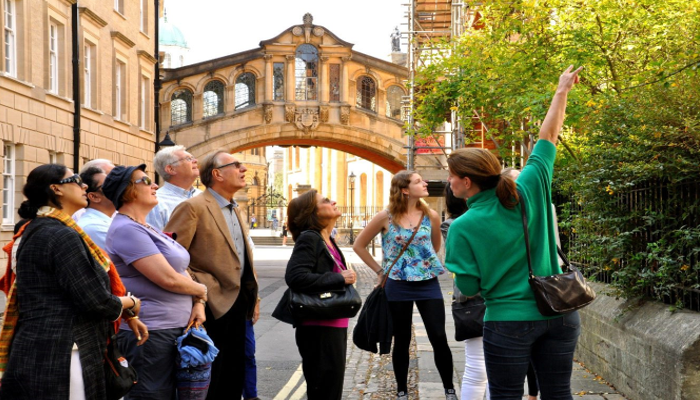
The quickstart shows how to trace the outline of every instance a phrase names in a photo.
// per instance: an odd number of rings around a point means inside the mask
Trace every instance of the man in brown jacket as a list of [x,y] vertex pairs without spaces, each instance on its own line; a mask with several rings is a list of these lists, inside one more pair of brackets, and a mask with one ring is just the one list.
[[233,156],[221,150],[204,158],[200,166],[202,184],[208,188],[200,195],[182,202],[173,212],[164,230],[176,233],[176,240],[189,251],[191,258],[189,268],[190,273],[197,282],[205,284],[208,289],[208,299],[206,303],[206,321],[204,325],[220,352],[213,363],[212,376],[207,399],[241,399],[244,374],[244,356],[245,322],[259,312],[258,288],[253,265],[252,252],[248,242],[247,226],[243,223],[233,197],[236,191],[244,187],[246,167]]

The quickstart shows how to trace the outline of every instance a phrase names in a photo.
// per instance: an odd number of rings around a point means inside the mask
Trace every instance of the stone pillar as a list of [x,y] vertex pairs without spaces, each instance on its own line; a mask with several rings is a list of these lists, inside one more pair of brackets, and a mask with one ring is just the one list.
[[295,102],[295,55],[286,55],[286,72],[287,70],[286,100],[288,102]]
[[268,102],[272,101],[273,83],[272,60],[272,55],[267,54],[264,55],[265,65],[264,98],[264,102]]
[[348,94],[349,81],[348,64],[352,56],[346,56],[341,58],[342,63],[341,68],[341,90],[340,99],[341,103],[346,103],[351,104],[349,93]]
[[327,71],[328,67],[329,56],[319,56],[319,82],[320,88],[319,95],[319,99],[322,104],[328,103],[329,99],[329,88],[328,75],[329,75]]

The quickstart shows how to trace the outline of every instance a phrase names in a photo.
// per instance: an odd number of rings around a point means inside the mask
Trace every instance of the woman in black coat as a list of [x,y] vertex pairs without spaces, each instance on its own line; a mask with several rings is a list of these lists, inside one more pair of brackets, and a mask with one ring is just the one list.
[[[348,284],[354,284],[356,280],[356,273],[348,269],[342,253],[330,236],[330,232],[341,214],[334,202],[322,196],[312,189],[291,201],[288,207],[288,227],[296,244],[287,267],[285,278],[287,284],[291,290],[304,293],[317,293],[325,291],[342,289]],[[342,318],[327,320],[295,320],[290,314],[287,294],[285,294],[272,315],[285,322],[292,323],[296,328],[295,338],[302,360],[302,366],[307,385],[307,396],[309,400],[340,400],[342,395],[345,367],[348,318]]]
[[[19,212],[21,217],[32,220],[24,231],[17,255],[15,288],[18,315],[14,329],[4,328],[3,335],[13,334],[0,390],[0,399],[25,400],[65,400],[71,398],[94,400],[106,399],[105,377],[103,371],[103,355],[112,323],[120,318],[123,310],[130,310],[137,316],[141,303],[133,296],[115,296],[110,289],[110,278],[106,269],[110,261],[105,257],[95,258],[96,251],[100,251],[73,221],[70,216],[87,205],[86,188],[79,176],[63,165],[47,164],[36,168],[29,173],[23,192],[28,200],[22,203]],[[146,326],[133,319],[134,332],[145,341],[147,336]]]

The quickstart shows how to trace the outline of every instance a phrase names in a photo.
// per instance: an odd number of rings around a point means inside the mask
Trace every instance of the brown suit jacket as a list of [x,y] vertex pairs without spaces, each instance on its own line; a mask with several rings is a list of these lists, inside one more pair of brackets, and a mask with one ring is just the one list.
[[[241,262],[236,251],[234,243],[222,212],[215,197],[206,189],[202,194],[180,203],[174,210],[164,231],[177,233],[176,241],[189,251],[191,259],[189,266],[190,273],[196,281],[205,284],[208,289],[208,306],[216,319],[227,313],[240,294],[248,298],[248,319],[252,318],[253,311],[256,303],[258,286],[253,267],[253,256],[247,239],[248,231],[244,223],[240,224],[243,232],[248,263],[244,267],[250,269],[249,273],[245,273],[246,281],[242,283]],[[238,218],[242,222],[238,210],[234,209]]]

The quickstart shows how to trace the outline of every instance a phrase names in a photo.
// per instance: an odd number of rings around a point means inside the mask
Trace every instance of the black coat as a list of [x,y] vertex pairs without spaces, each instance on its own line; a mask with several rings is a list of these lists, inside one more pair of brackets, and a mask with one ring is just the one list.
[[[289,290],[304,293],[316,293],[329,290],[342,290],[345,286],[345,279],[341,274],[334,272],[335,263],[333,258],[326,246],[322,237],[318,231],[303,231],[295,241],[293,252],[288,263],[285,275],[285,280],[289,288],[283,295],[272,315],[279,320],[296,326],[301,321],[296,321],[292,316],[289,303]],[[345,264],[345,259],[332,238],[331,240]]]
[[36,218],[27,226],[17,253],[17,267],[16,282],[19,317],[9,355],[9,359],[0,389],[0,399],[55,400],[69,398],[71,351],[74,342],[78,345],[83,374],[86,398],[91,400],[106,399],[102,354],[105,349],[111,321],[118,319],[123,308],[119,299],[111,294],[108,274],[91,256],[84,242],[76,231],[52,218]]

